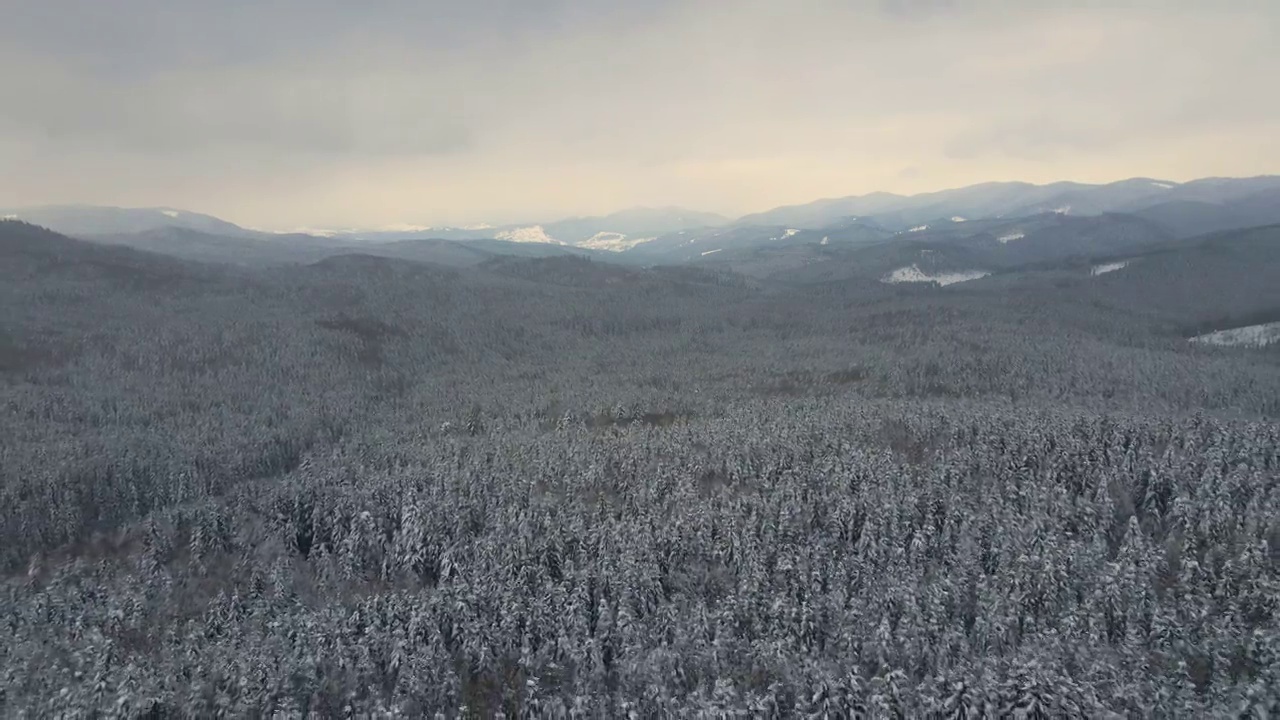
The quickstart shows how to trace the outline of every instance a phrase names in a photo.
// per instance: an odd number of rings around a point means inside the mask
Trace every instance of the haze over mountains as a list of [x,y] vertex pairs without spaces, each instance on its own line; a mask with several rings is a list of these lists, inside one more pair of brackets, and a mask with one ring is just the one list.
[[[368,269],[367,258],[424,263],[444,268],[473,268],[500,275],[564,285],[624,282],[636,268],[683,266],[698,277],[720,283],[799,288],[852,283],[861,287],[1039,284],[1086,280],[1084,287],[1109,287],[1115,276],[1134,279],[1175,257],[1194,257],[1194,247],[1215,248],[1218,233],[1280,224],[1280,175],[1248,178],[1208,178],[1182,183],[1140,177],[1108,184],[995,182],[911,196],[883,193],[819,200],[732,219],[676,207],[636,208],[605,215],[529,224],[465,228],[414,228],[279,233],[248,229],[209,215],[170,208],[117,208],[69,205],[9,210],[0,214],[100,245],[117,246],[207,264],[261,268],[317,264]],[[1182,327],[1205,332],[1231,330],[1259,317],[1270,322],[1280,315],[1280,298],[1272,300],[1266,272],[1258,281],[1223,283],[1214,275],[1205,282],[1231,301],[1213,303],[1197,292],[1200,309],[1186,308]],[[1274,257],[1265,239],[1244,255],[1255,267],[1223,270],[1224,275],[1254,278]],[[1211,252],[1196,262],[1218,264],[1227,256]],[[1167,293],[1171,303],[1182,303],[1175,290]],[[1196,284],[1194,273],[1178,282]]]
[[1164,240],[1280,222],[1280,175],[1249,178],[1207,178],[1183,183],[1140,177],[1107,184],[994,182],[910,196],[881,193],[822,200],[733,218],[676,207],[635,208],[606,215],[535,223],[460,228],[405,225],[373,230],[348,229],[285,233],[252,230],[206,214],[170,208],[120,208],[70,205],[0,210],[0,215],[19,218],[70,236],[169,254],[194,260],[249,265],[305,263],[349,251],[463,267],[495,255],[537,256],[584,255],[627,264],[706,263],[753,273],[772,273],[780,266],[809,263],[838,250],[898,240],[917,245],[947,241],[976,256],[972,261],[990,272],[1012,264],[1086,254],[1102,255]]

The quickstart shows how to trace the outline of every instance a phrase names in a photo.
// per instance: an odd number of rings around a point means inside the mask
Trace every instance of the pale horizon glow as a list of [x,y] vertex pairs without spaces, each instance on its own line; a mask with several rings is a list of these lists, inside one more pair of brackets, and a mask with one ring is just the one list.
[[1115,3],[981,0],[596,1],[494,0],[454,3],[389,0],[361,5],[326,2],[225,0],[17,0],[0,29],[0,167],[0,207],[79,203],[185,209],[261,229],[494,225],[602,214],[634,206],[680,206],[734,217],[778,206],[877,191],[913,194],[997,180],[1107,182],[1135,177],[1178,182],[1209,176],[1254,176],[1280,172],[1280,95],[1269,90],[1280,68],[1280,4],[1258,0],[1127,0]]

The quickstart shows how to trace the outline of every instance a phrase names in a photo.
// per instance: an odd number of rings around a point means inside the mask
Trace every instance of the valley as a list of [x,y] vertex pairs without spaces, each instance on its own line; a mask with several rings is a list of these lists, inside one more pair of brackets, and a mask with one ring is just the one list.
[[47,717],[100,711],[132,716],[349,714],[519,716],[704,714],[723,707],[758,716],[837,716],[852,709],[883,716],[940,716],[959,705],[1052,708],[1051,717],[1219,716],[1274,692],[1279,676],[1280,338],[1280,225],[1186,233],[1124,208],[1170,195],[1228,202],[1187,185],[1126,183],[1107,194],[1076,186],[984,189],[914,200],[880,196],[778,211],[746,222],[690,214],[663,228],[646,216],[647,242],[583,219],[530,236],[365,238],[235,232],[200,215],[200,228],[112,213],[112,232],[66,234],[19,219],[0,220],[0,607],[3,713]]

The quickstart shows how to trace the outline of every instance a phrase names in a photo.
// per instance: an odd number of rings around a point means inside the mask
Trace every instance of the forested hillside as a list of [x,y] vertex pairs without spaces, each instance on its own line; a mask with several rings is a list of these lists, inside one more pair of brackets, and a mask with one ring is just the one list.
[[[451,245],[405,243],[400,258],[360,252],[230,267],[75,240],[23,223],[0,220],[0,716],[23,717],[432,717],[1267,717],[1280,709],[1280,350],[1188,343],[1190,335],[1280,319],[1280,229],[1265,227],[1190,238],[1129,217],[1032,218],[1020,250],[1003,224],[905,239],[860,225],[857,242],[823,244],[816,235],[715,263],[644,267],[561,253],[510,254],[494,243],[457,262],[418,262],[461,252]],[[952,285],[883,282],[886,271],[933,261],[941,271],[979,266],[991,275]]]

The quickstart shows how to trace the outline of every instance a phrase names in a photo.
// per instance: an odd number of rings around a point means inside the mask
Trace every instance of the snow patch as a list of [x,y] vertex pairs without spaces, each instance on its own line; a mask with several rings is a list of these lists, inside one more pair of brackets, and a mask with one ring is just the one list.
[[959,216],[954,216],[950,218],[951,222],[958,223],[962,223],[967,221],[967,218]]
[[717,249],[706,251],[701,253],[701,256],[705,256],[716,253],[720,252],[724,249],[722,248],[718,249]]
[[1151,184],[1156,187],[1163,189],[1173,189],[1174,185],[1166,183],[1160,182],[1152,182]]
[[0,219],[7,220],[18,220],[19,216],[15,214],[7,214],[0,218]]
[[159,211],[164,215],[170,218],[175,218],[179,217],[180,213],[178,211],[169,209]]
[[1131,261],[1126,260],[1096,265],[1091,268],[1091,276],[1097,276],[1120,270],[1128,266]]
[[634,238],[628,238],[624,233],[603,231],[597,233],[588,239],[577,243],[578,247],[615,252],[623,252],[645,242],[652,241],[654,237]]
[[272,231],[273,234],[280,235],[289,235],[298,234],[329,238],[336,237],[345,233],[336,230],[312,228],[306,227],[292,228],[294,229]]
[[975,270],[930,274],[923,272],[916,264],[906,267],[900,268],[881,279],[881,282],[891,284],[925,282],[937,283],[942,286],[979,279],[987,276],[991,273],[985,271]]
[[911,228],[906,231],[908,232],[918,232],[926,230],[930,227],[927,224],[926,225],[922,225]]
[[998,237],[997,240],[1002,244],[1007,244],[1007,243],[1023,239],[1027,236],[1022,232],[1014,232]]
[[542,243],[560,245],[566,244],[548,235],[540,224],[528,227],[518,228],[499,232],[494,235],[495,239],[523,243]]
[[1073,206],[1067,205],[1058,208],[1053,211],[1054,213],[1062,215],[1066,215],[1070,213]]
[[327,228],[318,228],[303,226],[288,230],[279,230],[271,231],[277,234],[306,234],[321,237],[353,236],[368,235],[382,233],[420,233],[427,234],[438,231],[451,231],[470,228],[456,228],[448,226],[432,226],[403,223],[394,223],[389,225],[366,227]]
[[1267,323],[1213,332],[1190,338],[1190,342],[1222,346],[1263,347],[1280,342],[1280,322]]
[[600,231],[581,243],[583,244],[596,243],[614,243],[626,240],[627,236],[623,233],[608,231]]
[[828,245],[830,241],[828,236],[824,236],[820,242],[820,245]]
[[797,234],[800,231],[797,229],[786,229],[784,233],[784,238],[789,238]]
[[[430,226],[402,223],[398,223],[376,228],[372,232],[390,232],[419,233],[442,229]],[[453,228],[442,228],[445,230],[449,230]]]

